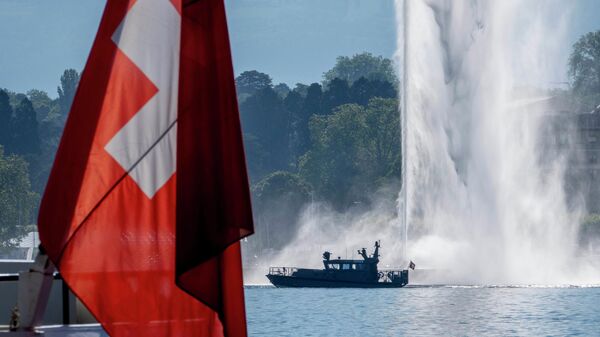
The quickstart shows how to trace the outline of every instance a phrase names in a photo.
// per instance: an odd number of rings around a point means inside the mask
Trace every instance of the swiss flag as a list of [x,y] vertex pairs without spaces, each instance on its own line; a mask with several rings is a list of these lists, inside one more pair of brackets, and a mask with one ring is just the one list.
[[223,0],[109,0],[71,110],[41,206],[38,223],[42,245],[70,287],[111,336],[246,336],[246,330],[239,239],[254,232]]

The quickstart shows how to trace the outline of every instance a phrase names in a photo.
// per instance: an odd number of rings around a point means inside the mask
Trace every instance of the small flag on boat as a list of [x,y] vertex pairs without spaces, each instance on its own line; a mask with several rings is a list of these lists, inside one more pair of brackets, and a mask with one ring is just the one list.
[[409,264],[409,268],[413,270],[414,270],[416,266],[415,263],[411,260]]
[[42,245],[71,289],[112,336],[246,336],[246,328],[239,240],[253,233],[250,199],[223,0],[109,0],[107,4],[67,122],[41,206],[38,223]]

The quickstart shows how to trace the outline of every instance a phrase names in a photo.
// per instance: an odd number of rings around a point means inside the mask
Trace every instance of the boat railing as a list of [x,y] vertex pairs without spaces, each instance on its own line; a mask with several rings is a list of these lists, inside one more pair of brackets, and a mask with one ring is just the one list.
[[298,269],[299,268],[291,267],[270,267],[269,270],[269,275],[288,276],[292,276]]
[[379,282],[398,282],[404,279],[407,279],[408,275],[408,271],[406,270],[394,269],[379,269],[378,278],[379,278]]

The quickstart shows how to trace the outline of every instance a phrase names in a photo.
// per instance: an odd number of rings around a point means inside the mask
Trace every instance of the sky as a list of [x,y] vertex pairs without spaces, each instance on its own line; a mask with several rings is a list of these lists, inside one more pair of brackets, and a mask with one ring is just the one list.
[[[336,57],[341,55],[348,56],[365,51],[391,58],[396,48],[396,26],[393,0],[225,0],[227,9],[235,73],[254,69],[270,74],[275,83],[284,82],[291,86],[299,82],[303,83],[320,82],[322,74],[334,65]],[[33,88],[47,91],[51,97],[56,97],[56,89],[61,74],[67,67],[82,71],[99,23],[105,0],[0,0],[0,87],[21,93]],[[567,49],[583,33],[600,29],[600,0],[575,0],[576,5],[569,28]]]

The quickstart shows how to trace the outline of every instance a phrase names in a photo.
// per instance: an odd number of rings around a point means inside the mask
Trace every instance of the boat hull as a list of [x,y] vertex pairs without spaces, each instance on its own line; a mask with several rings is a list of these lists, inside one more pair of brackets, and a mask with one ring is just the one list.
[[275,275],[268,274],[270,275],[266,275],[270,282],[276,287],[281,288],[294,287],[317,288],[400,288],[405,286],[408,282],[408,280],[401,282],[357,282],[345,280],[318,279],[314,278],[306,278],[293,276]]

